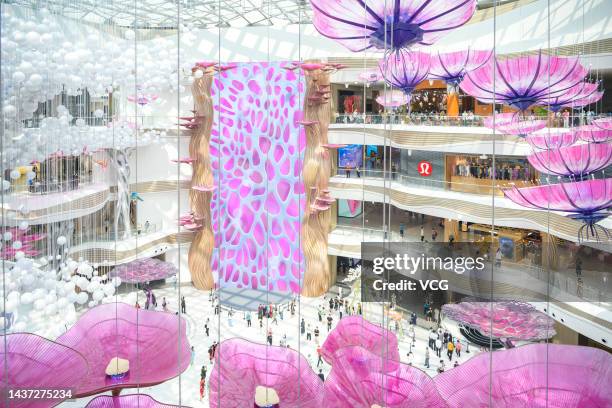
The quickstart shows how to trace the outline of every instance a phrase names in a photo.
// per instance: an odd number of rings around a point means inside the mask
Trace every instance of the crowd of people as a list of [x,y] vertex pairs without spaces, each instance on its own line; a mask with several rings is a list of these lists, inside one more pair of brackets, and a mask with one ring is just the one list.
[[453,176],[468,177],[483,179],[488,179],[492,177],[499,180],[520,181],[535,181],[536,173],[528,164],[511,163],[497,162],[494,168],[491,160],[484,161],[476,158],[464,158],[456,161],[452,169]]

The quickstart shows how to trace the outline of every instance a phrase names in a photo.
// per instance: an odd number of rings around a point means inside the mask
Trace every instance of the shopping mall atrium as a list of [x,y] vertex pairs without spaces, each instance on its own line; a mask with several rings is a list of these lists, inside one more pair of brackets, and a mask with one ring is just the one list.
[[1,180],[1,408],[131,408],[196,407],[229,408],[612,408],[612,4],[606,0],[1,0],[0,37]]

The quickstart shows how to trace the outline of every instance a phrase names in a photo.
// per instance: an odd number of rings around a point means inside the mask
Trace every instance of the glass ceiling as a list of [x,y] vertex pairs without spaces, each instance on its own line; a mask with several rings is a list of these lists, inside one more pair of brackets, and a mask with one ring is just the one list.
[[[176,1],[166,0],[0,0],[1,3],[23,6],[38,9],[44,7],[55,13],[88,23],[135,27],[176,28],[179,11],[181,23],[205,28],[212,27],[297,24],[311,22],[311,8],[308,0],[180,0]],[[487,8],[493,5],[494,0],[478,0],[479,8]],[[498,4],[516,1],[517,0],[500,0]]]

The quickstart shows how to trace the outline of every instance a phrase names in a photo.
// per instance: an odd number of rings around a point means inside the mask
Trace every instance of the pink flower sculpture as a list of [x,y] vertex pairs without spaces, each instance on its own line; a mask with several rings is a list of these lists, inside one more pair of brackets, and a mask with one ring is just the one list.
[[486,63],[492,57],[492,50],[483,51],[481,50],[472,50],[468,48],[468,50],[445,53],[437,53],[432,55],[429,76],[430,79],[437,79],[445,81],[448,85],[456,86],[462,81],[467,72],[473,71]]
[[127,395],[115,396],[105,395],[99,396],[91,400],[84,408],[188,408],[183,405],[179,405],[165,404],[157,401],[147,394],[129,394]]
[[598,101],[602,98],[603,92],[598,91],[599,84],[595,83],[581,82],[568,89],[563,93],[543,100],[541,105],[553,112],[557,112],[566,107],[579,108]]
[[[2,378],[0,394],[4,403],[9,389],[57,389],[70,390],[79,385],[88,374],[88,365],[84,358],[81,354],[67,346],[53,342],[33,334],[19,333],[2,336],[2,346],[0,350],[0,366]],[[56,405],[69,396],[65,396],[61,399],[12,399],[9,404],[3,406],[14,408],[44,408]]]
[[581,176],[589,174],[596,171],[604,169],[612,163],[612,144],[582,144],[548,151],[540,151],[527,156],[528,160],[535,169],[543,173],[564,176]]
[[379,67],[383,76],[388,84],[403,91],[406,95],[410,95],[418,84],[427,78],[430,66],[430,55],[423,52],[403,49],[390,54],[379,61]]
[[376,1],[365,2],[361,0],[310,0],[313,10],[313,25],[324,36],[339,42],[350,50],[357,52],[374,47],[378,49],[397,50],[418,44],[431,45],[448,31],[460,27],[470,19],[476,8],[476,0],[397,0],[392,2]]
[[[186,334],[186,323],[183,318],[171,313],[143,310],[124,303],[107,303],[93,308],[84,313],[73,327],[57,339],[58,343],[73,348],[84,356],[90,368],[89,373],[76,390],[77,396],[82,397],[111,390],[118,391],[124,388],[145,387],[159,384],[179,375],[190,365],[190,349]],[[124,377],[114,379],[106,375],[106,368],[113,358],[126,359],[129,363],[129,370]]]
[[492,129],[497,129],[498,126],[508,125],[519,121],[519,116],[518,112],[508,112],[506,113],[501,113],[489,116],[484,118],[483,122],[485,127]]
[[368,83],[372,83],[380,81],[383,79],[379,71],[380,70],[369,70],[371,71],[366,71],[359,74],[358,77],[361,81]]
[[405,105],[409,103],[409,98],[402,92],[393,90],[395,91],[386,91],[384,92],[376,98],[376,102],[381,105],[385,107],[396,108]]
[[158,99],[159,96],[155,94],[140,94],[136,95],[129,95],[127,98],[128,101],[136,103],[139,105],[144,106]]
[[605,117],[607,118],[602,118],[594,120],[593,123],[595,126],[601,129],[608,130],[612,130],[612,117]]
[[300,407],[305,408],[322,408],[323,384],[303,356],[296,351],[283,347],[268,346],[254,343],[238,338],[233,338],[220,343],[216,356],[216,362],[210,376],[210,394],[209,399],[211,408],[241,408],[254,406],[256,388],[260,386],[272,389],[277,393],[282,408]]
[[434,381],[440,394],[449,408],[549,408],[554,407],[573,408],[612,407],[612,388],[608,385],[612,374],[612,357],[608,352],[594,348],[553,344],[531,344],[507,350],[480,354],[463,363],[458,367],[435,376]]
[[524,121],[516,121],[511,123],[505,124],[496,125],[497,130],[503,134],[514,135],[523,137],[546,127],[547,123],[545,120],[528,120]]
[[546,105],[550,99],[564,95],[571,89],[582,82],[588,72],[580,63],[578,58],[568,58],[544,55],[540,52],[536,55],[523,56],[504,59],[491,58],[485,65],[471,72],[467,73],[460,87],[463,91],[484,103],[490,104],[495,102],[509,105],[522,111],[534,105]]
[[578,139],[577,134],[573,132],[555,133],[551,134],[547,133],[537,133],[531,134],[526,137],[526,141],[530,144],[532,148],[543,150],[556,149],[573,145]]
[[530,305],[526,303],[514,301],[483,302],[477,301],[465,301],[457,304],[447,304],[442,306],[442,310],[445,315],[463,325],[478,330],[486,336],[498,339],[513,340],[545,340],[556,334],[553,320]]
[[335,364],[334,360],[334,356],[337,351],[346,347],[355,346],[361,346],[382,357],[395,361],[400,361],[398,342],[395,334],[362,318],[361,316],[347,316],[339,321],[335,329],[330,333],[321,347],[322,357],[330,364]]
[[141,283],[164,279],[168,278],[177,274],[178,269],[173,263],[165,262],[155,258],[143,258],[116,267],[110,271],[110,277],[119,277],[123,283]]
[[336,408],[371,407],[375,405],[388,408],[426,408],[447,407],[436,389],[433,380],[425,373],[409,365],[390,360],[386,357],[360,346],[348,346],[336,351],[334,356],[332,370],[325,382],[325,398],[323,406]]
[[612,140],[612,129],[605,129],[595,126],[591,125],[589,126],[583,126],[576,128],[574,132],[579,139],[591,143],[606,143]]

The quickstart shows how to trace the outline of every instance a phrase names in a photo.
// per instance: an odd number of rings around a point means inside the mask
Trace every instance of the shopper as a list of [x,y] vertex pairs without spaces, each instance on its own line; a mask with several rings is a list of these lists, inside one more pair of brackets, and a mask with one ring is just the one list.
[[458,359],[461,355],[461,353],[462,345],[459,339],[457,339],[455,347],[455,351],[457,355]]
[[186,303],[185,298],[183,295],[181,298],[181,312],[184,314],[186,314]]
[[246,315],[247,327],[251,327],[252,326],[251,321],[252,320],[251,313],[250,311],[247,311]]
[[450,362],[452,359],[453,353],[455,348],[453,343],[452,340],[448,342],[447,347],[447,356]]
[[440,357],[441,355],[442,344],[442,340],[438,337],[435,342],[435,350],[437,357]]
[[322,369],[319,369],[318,377],[323,381],[325,381],[325,377],[322,371]]
[[425,356],[425,362],[424,364],[426,368],[430,368],[430,363],[429,365],[430,358],[430,354],[428,346],[426,349]]
[[317,366],[318,368],[320,364],[323,364],[322,355],[322,351],[320,347],[317,347],[316,351],[317,351],[318,358],[317,362]]
[[203,377],[201,377],[199,384],[200,401],[202,401],[203,398],[205,393],[205,378]]
[[420,241],[423,242],[424,242],[424,229],[423,224],[420,229]]

